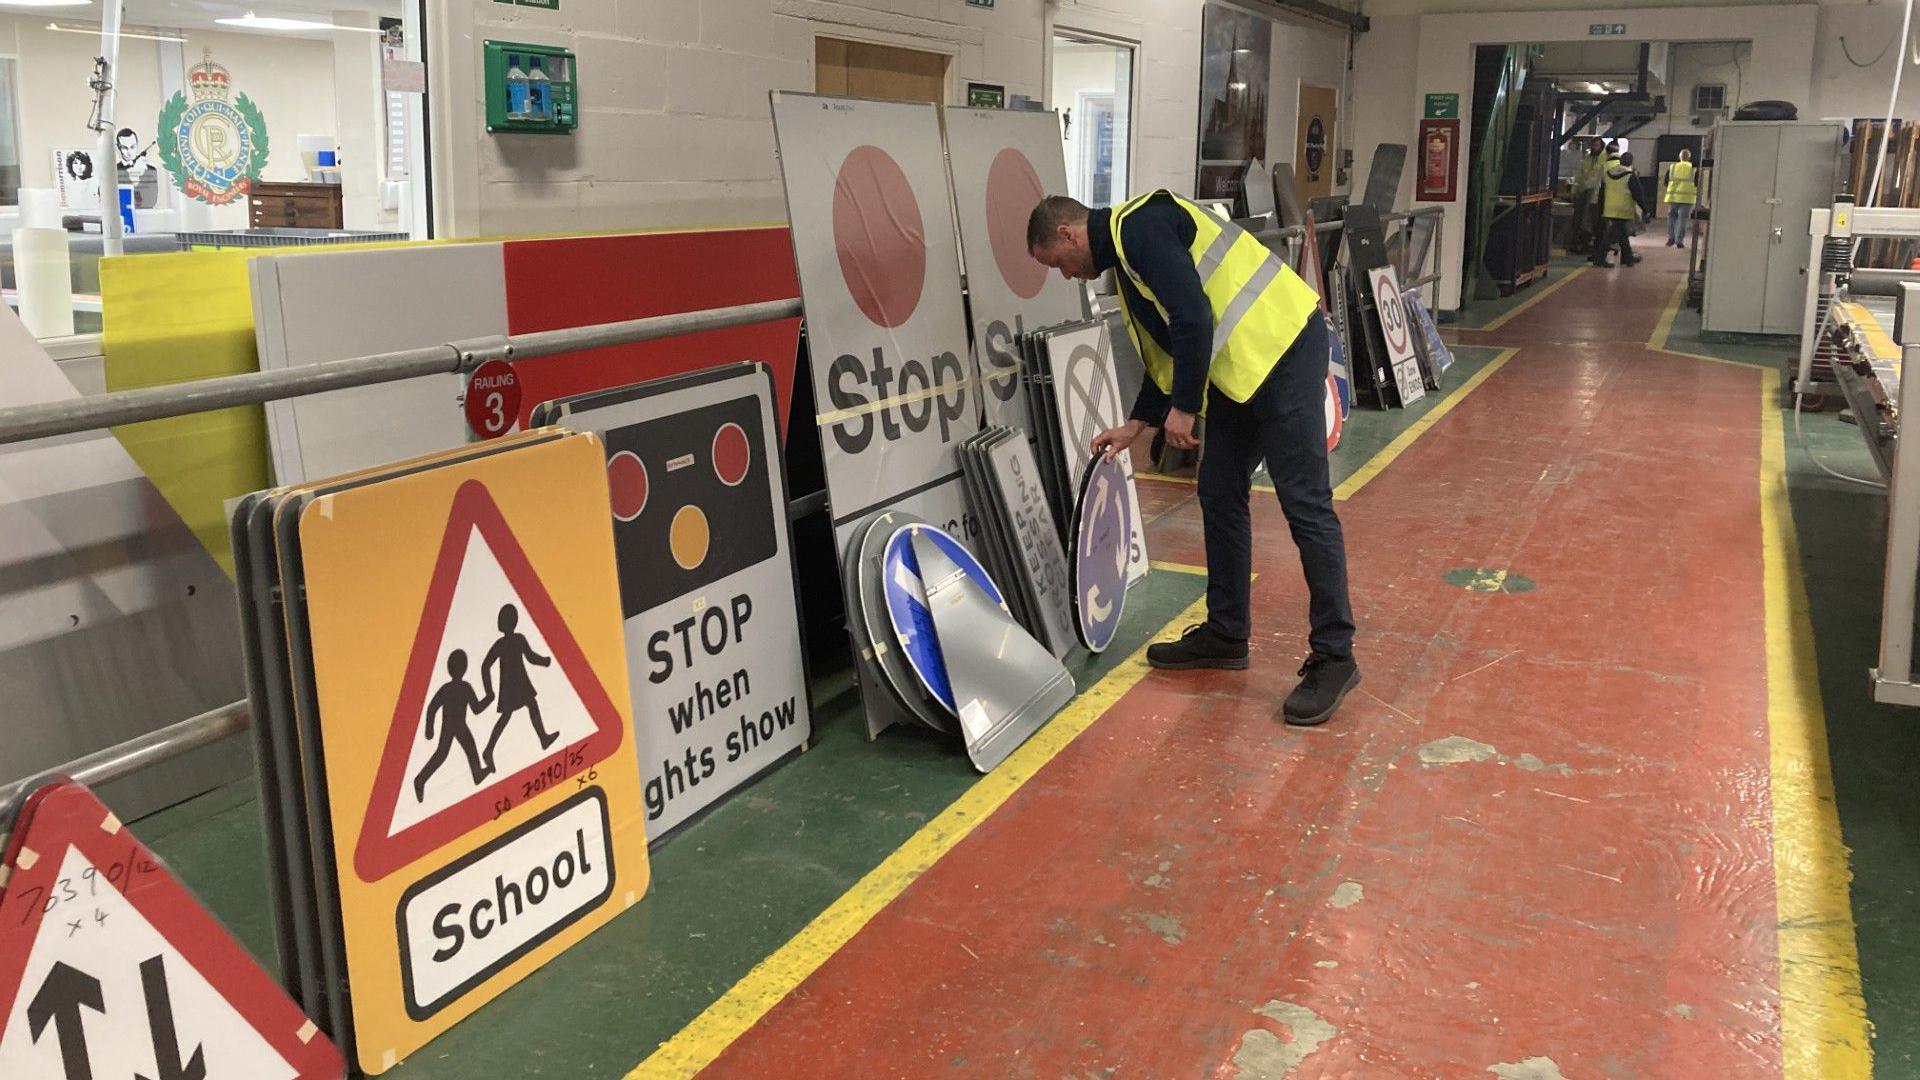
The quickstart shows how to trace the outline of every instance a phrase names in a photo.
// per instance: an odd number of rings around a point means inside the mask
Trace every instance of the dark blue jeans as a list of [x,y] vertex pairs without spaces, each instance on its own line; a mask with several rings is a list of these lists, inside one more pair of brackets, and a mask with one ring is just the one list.
[[[1220,635],[1240,641],[1251,637],[1249,585],[1253,551],[1250,508],[1251,477],[1256,466],[1264,459],[1298,551],[1309,592],[1310,645],[1314,652],[1341,658],[1351,656],[1354,625],[1348,592],[1346,556],[1341,525],[1334,509],[1326,448],[1325,389],[1328,366],[1328,329],[1323,317],[1316,313],[1259,389],[1246,403],[1237,403],[1210,386],[1198,487],[1207,557],[1209,623]],[[1275,547],[1273,538],[1263,538],[1263,555]]]

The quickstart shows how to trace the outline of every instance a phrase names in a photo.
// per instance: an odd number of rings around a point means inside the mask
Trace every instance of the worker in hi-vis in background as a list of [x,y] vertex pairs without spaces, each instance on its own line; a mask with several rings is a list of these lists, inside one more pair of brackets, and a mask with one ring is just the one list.
[[1298,550],[1309,593],[1310,652],[1282,709],[1287,724],[1311,726],[1328,720],[1360,678],[1352,653],[1354,633],[1343,532],[1333,503],[1326,443],[1326,403],[1330,332],[1313,289],[1253,235],[1181,197],[1159,189],[1112,208],[1092,209],[1067,196],[1047,196],[1030,213],[1026,242],[1032,258],[1071,280],[1090,281],[1114,269],[1123,312],[1147,373],[1128,421],[1096,436],[1088,450],[1111,457],[1124,453],[1149,426],[1162,428],[1169,447],[1196,449],[1195,418],[1205,412],[1207,450],[1201,457],[1197,488],[1208,571],[1207,618],[1176,641],[1150,645],[1147,661],[1156,668],[1247,668],[1252,627],[1249,586],[1254,544],[1250,502],[1251,474],[1263,460]]
[[1620,266],[1630,267],[1642,260],[1632,252],[1629,237],[1631,225],[1643,214],[1649,215],[1638,179],[1633,170],[1633,157],[1631,153],[1622,153],[1618,159],[1609,163],[1603,178],[1600,205],[1605,229],[1590,260],[1596,266],[1609,266],[1608,253],[1617,246],[1620,253]]
[[1668,205],[1668,232],[1667,245],[1673,247],[1684,246],[1697,196],[1695,169],[1690,150],[1681,149],[1677,160],[1669,165],[1663,199]]
[[1594,230],[1595,216],[1592,205],[1600,187],[1607,160],[1605,140],[1597,138],[1582,143],[1583,156],[1573,176],[1571,196],[1572,200],[1572,212],[1569,220],[1565,248],[1569,253],[1584,254],[1600,241]]

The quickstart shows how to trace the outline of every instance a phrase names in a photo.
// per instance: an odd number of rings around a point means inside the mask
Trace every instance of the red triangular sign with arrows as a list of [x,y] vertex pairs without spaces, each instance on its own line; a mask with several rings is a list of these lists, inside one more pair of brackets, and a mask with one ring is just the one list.
[[363,881],[374,882],[514,809],[527,795],[591,767],[619,748],[626,724],[485,485],[476,480],[462,485],[454,496],[353,858],[354,868]]
[[344,1074],[343,1057],[276,982],[147,849],[84,786],[65,781],[35,791],[32,806],[9,842],[0,914],[0,1076],[180,1080],[244,1076],[256,1080],[333,1080]]

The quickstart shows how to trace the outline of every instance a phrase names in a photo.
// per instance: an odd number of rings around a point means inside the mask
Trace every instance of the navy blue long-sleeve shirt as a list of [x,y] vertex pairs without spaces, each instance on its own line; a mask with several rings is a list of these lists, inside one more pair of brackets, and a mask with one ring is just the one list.
[[[1203,402],[1213,350],[1213,315],[1190,250],[1197,231],[1191,216],[1169,196],[1161,192],[1129,215],[1122,227],[1129,264],[1165,308],[1169,317],[1163,320],[1154,305],[1143,296],[1125,271],[1115,275],[1135,325],[1174,359],[1172,394],[1164,393],[1150,378],[1144,380],[1130,416],[1155,426],[1163,425],[1169,405],[1197,415]],[[1089,214],[1088,235],[1095,269],[1103,272],[1118,267],[1119,258],[1111,237],[1111,209],[1095,209]]]

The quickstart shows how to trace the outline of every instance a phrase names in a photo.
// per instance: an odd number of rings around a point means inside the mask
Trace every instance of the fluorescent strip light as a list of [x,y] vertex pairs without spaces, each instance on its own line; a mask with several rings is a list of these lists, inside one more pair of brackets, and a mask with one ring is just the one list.
[[[117,37],[123,38],[175,43],[185,43],[187,39],[180,36],[146,34],[122,30]],[[55,23],[50,23],[44,28],[49,31],[86,34],[96,36],[101,32],[97,27],[63,26]]]
[[0,0],[0,7],[41,8],[83,7],[91,5],[91,0]]
[[[356,27],[305,19],[281,17],[261,17],[250,10],[240,17],[225,17],[212,20],[217,24],[249,29],[276,31],[353,31],[379,34],[385,32],[376,27]],[[11,0],[0,0],[1,4]]]

